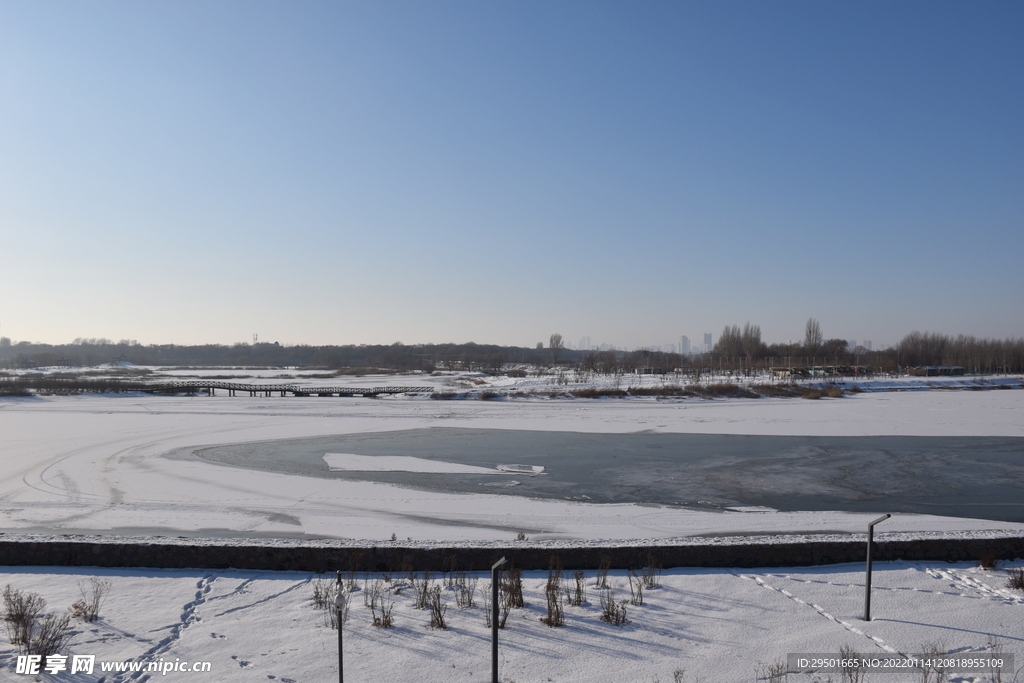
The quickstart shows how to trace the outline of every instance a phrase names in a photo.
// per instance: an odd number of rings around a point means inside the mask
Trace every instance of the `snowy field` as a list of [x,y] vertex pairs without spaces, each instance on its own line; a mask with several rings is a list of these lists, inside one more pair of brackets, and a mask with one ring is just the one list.
[[[873,391],[838,399],[606,400],[531,398],[491,401],[433,401],[425,398],[165,397],[139,395],[0,398],[0,537],[84,534],[351,539],[379,544],[394,536],[421,544],[511,542],[517,529],[540,529],[530,540],[558,546],[579,543],[661,543],[704,534],[765,536],[776,533],[860,532],[874,515],[842,512],[707,512],[636,505],[602,505],[491,494],[445,494],[370,482],[315,478],[223,466],[174,454],[222,444],[437,427],[627,434],[631,432],[833,436],[1024,436],[1024,391]],[[588,573],[588,604],[565,607],[566,626],[552,630],[543,623],[545,573],[526,574],[526,609],[513,610],[502,636],[502,677],[511,681],[674,681],[674,671],[685,670],[685,682],[750,681],[794,652],[838,654],[842,645],[873,655],[922,652],[932,646],[949,653],[988,653],[996,646],[1024,663],[1024,593],[1007,589],[1005,567],[988,572],[969,564],[876,563],[874,621],[863,622],[863,566],[849,565],[781,570],[668,569],[640,605],[627,605],[628,625],[603,624],[593,571]],[[97,661],[210,661],[210,673],[168,672],[168,680],[267,681],[328,681],[336,677],[336,635],[310,605],[313,575],[270,572],[9,568],[3,569],[0,584],[41,594],[52,609],[62,610],[79,597],[78,582],[98,574],[113,581],[98,623],[77,623],[67,653],[97,655]],[[448,588],[448,630],[428,630],[426,612],[414,609],[407,577],[393,576],[385,591],[394,602],[394,629],[374,629],[362,596],[380,576],[359,576],[345,636],[349,681],[489,681],[488,636],[481,604],[488,579],[480,578],[475,608],[460,609]],[[975,519],[897,515],[878,528],[878,538],[944,534],[1024,533],[1024,525]],[[474,383],[472,378],[385,377],[352,379],[363,386]],[[157,681],[161,675],[101,673],[45,675],[55,681]],[[360,467],[357,454],[338,453],[324,461],[343,468]],[[611,572],[616,600],[630,599],[627,577]],[[841,681],[837,674],[790,675],[788,681]],[[878,674],[867,679],[896,682],[923,680],[916,675]],[[950,682],[989,681],[982,673],[953,672]],[[17,651],[2,641],[0,658],[12,665]],[[381,466],[431,469],[422,463],[391,462]],[[0,680],[28,680],[2,667]],[[342,385],[345,378],[314,381]]]
[[[595,572],[587,572],[584,604],[564,607],[564,626],[552,629],[539,620],[546,615],[545,571],[524,574],[525,607],[510,610],[506,628],[500,631],[500,673],[502,681],[527,681],[739,683],[766,679],[767,667],[786,662],[790,653],[819,653],[837,657],[844,646],[873,659],[933,650],[967,656],[1015,655],[1015,668],[1024,664],[1024,593],[1007,589],[1005,567],[986,572],[975,565],[892,562],[875,564],[871,622],[863,621],[864,565],[762,570],[669,569],[643,596],[642,604],[626,604],[627,623],[617,627],[601,621],[601,596],[610,591],[595,587]],[[80,597],[78,584],[94,576],[113,580],[97,622],[74,621],[74,636],[62,653],[96,656],[94,673],[43,675],[44,680],[95,682],[159,681],[306,682],[337,680],[337,634],[312,605],[314,575],[287,572],[132,570],[9,568],[0,579],[18,590],[38,592],[58,611]],[[489,592],[489,576],[478,576],[473,608],[458,608],[454,588],[442,588],[447,630],[429,629],[429,612],[417,609],[408,576],[359,575],[355,578],[344,635],[345,679],[351,682],[481,682],[490,680],[490,632],[485,623],[484,595]],[[101,665],[127,661],[139,663],[209,662],[209,672],[101,673]],[[393,628],[373,628],[371,611],[363,603],[379,584],[386,604],[393,603]],[[870,675],[862,680],[891,683],[924,681],[919,671]],[[614,570],[608,578],[615,601],[630,600],[628,576]],[[960,683],[1000,680],[986,673],[951,670],[945,681]],[[840,673],[790,674],[787,682],[842,681]],[[0,667],[16,663],[16,651],[0,644]],[[30,680],[2,667],[0,680]],[[565,583],[574,591],[572,572],[565,572]],[[1010,672],[1002,681],[1021,680]]]

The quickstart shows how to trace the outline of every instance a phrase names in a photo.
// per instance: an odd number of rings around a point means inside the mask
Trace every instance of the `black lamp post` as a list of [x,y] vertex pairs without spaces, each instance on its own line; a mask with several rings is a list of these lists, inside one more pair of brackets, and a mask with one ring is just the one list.
[[865,599],[865,621],[871,621],[870,610],[871,587],[873,531],[875,525],[890,518],[890,513],[885,515],[869,523],[866,559],[866,576]]
[[491,567],[491,598],[492,658],[492,683],[498,683],[498,628],[499,610],[498,605],[499,567],[506,563],[506,558],[503,557]]

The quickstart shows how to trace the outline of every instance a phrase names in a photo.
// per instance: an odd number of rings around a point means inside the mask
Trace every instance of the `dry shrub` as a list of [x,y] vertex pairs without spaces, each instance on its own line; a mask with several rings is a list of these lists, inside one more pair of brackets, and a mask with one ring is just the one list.
[[[503,591],[499,585],[499,614],[498,625],[499,629],[504,629],[506,625],[508,617],[513,606],[511,597],[509,593]],[[487,609],[488,613],[490,613],[492,609]],[[489,621],[487,626],[490,626]]]
[[661,566],[657,563],[654,555],[650,550],[647,554],[647,563],[642,572],[641,577],[644,588],[651,589],[657,588],[660,584],[660,579],[662,572]]
[[822,392],[815,388],[807,388],[802,393],[801,397],[805,399],[810,399],[814,400],[822,398]]
[[840,648],[840,659],[844,662],[840,673],[842,683],[862,683],[866,675],[866,670],[861,666],[862,660],[860,653],[854,651],[852,647],[845,645]]
[[557,587],[552,587],[549,585],[546,590],[547,615],[539,620],[551,627],[560,627],[564,625],[564,615],[561,590]]
[[576,571],[574,574],[575,588],[571,591],[567,591],[567,599],[570,605],[577,606],[583,605],[586,601],[586,579],[584,571]]
[[447,609],[447,604],[441,601],[441,591],[440,587],[435,587],[429,593],[428,603],[430,611],[430,617],[429,628],[437,630],[447,630],[446,622],[444,617]]
[[103,600],[109,591],[111,584],[109,580],[92,577],[88,583],[79,582],[79,588],[82,599],[72,604],[71,608],[73,617],[81,619],[86,622],[94,622],[98,617]]
[[49,655],[57,654],[63,650],[71,637],[70,620],[70,614],[50,614],[37,619],[34,626],[31,639],[26,648],[27,655],[41,655],[44,662]]
[[627,571],[631,595],[630,603],[634,605],[643,605],[643,593],[644,585],[643,578],[634,568]]
[[1007,584],[1008,588],[1019,590],[1024,590],[1024,568],[1008,569],[1008,582]]
[[494,391],[486,390],[488,391],[482,391],[479,395],[479,400],[490,400],[495,399],[499,397],[498,393]]
[[46,605],[45,599],[34,593],[23,593],[7,585],[3,592],[4,613],[3,618],[6,623],[11,644],[17,646],[19,651],[31,655],[40,655],[43,659],[64,649],[71,636],[70,615],[66,613],[42,615]]
[[979,559],[981,568],[985,570],[991,570],[997,567],[999,559],[998,554],[993,551],[989,550],[981,553]]
[[333,605],[337,592],[337,582],[329,579],[319,574],[312,582],[313,591],[312,598],[313,608],[317,610],[327,609]]
[[764,680],[770,683],[782,683],[787,679],[786,666],[786,662],[780,660],[773,664],[759,663],[755,668],[755,675],[758,680]]
[[939,644],[930,644],[922,646],[922,652],[925,656],[922,660],[920,672],[922,683],[947,683],[946,669],[933,663],[937,660],[941,660],[947,653],[944,647]]
[[842,398],[845,394],[842,388],[838,386],[830,386],[823,391],[824,395],[830,398]]
[[510,607],[521,608],[525,604],[523,596],[522,577],[522,570],[516,567],[512,567],[502,573],[500,590],[504,591],[506,598]]
[[33,593],[23,593],[6,585],[3,593],[4,613],[3,617],[7,627],[10,643],[21,649],[30,643],[34,623],[46,606],[46,601],[40,595]]
[[416,609],[427,609],[429,605],[430,596],[432,592],[431,584],[433,579],[429,571],[425,571],[422,580],[413,579],[412,582],[415,593],[415,600],[414,604]]
[[595,584],[595,587],[600,588],[609,588],[607,579],[611,564],[611,557],[608,555],[602,555],[600,561]]
[[456,597],[457,606],[462,609],[475,607],[475,593],[478,582],[478,577],[468,578],[464,572],[461,572],[459,577],[456,582],[456,588],[457,592]]
[[393,622],[391,613],[394,605],[393,601],[385,598],[385,591],[382,584],[379,580],[374,585],[370,602],[370,606],[372,617],[372,626],[379,628],[392,628]]
[[549,559],[549,572],[546,586],[546,590],[555,590],[559,589],[561,585],[562,575],[564,568],[564,562],[556,555],[552,555]]
[[614,599],[613,590],[609,590],[601,596],[601,605],[602,611],[600,619],[605,622],[615,626],[620,626],[628,622],[626,615],[626,600],[618,604]]

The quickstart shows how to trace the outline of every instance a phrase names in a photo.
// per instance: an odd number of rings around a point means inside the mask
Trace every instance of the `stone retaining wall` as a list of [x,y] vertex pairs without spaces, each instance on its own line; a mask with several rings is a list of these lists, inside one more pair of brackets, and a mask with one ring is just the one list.
[[[0,541],[0,566],[67,566],[285,570],[308,571],[358,570],[381,571],[440,571],[453,568],[471,571],[488,569],[502,555],[520,569],[548,569],[552,555],[560,557],[566,569],[597,569],[607,556],[613,569],[637,568],[653,562],[662,567],[761,567],[818,565],[865,561],[865,540],[746,544],[553,548],[511,544],[507,547],[423,549],[392,546],[330,548],[297,545],[293,547],[165,544],[148,542],[100,543],[69,541]],[[985,558],[1008,560],[1024,557],[1024,537],[1009,537],[993,539],[936,539],[876,542],[873,552],[874,560],[970,561]]]

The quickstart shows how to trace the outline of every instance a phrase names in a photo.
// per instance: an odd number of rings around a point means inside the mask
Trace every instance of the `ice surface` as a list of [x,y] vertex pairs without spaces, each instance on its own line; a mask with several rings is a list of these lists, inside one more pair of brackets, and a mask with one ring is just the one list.
[[[254,471],[247,462],[217,464],[189,455],[195,451],[243,444],[252,457],[261,457],[260,446],[286,439],[311,440],[345,435],[370,441],[376,433],[437,427],[578,434],[767,434],[819,437],[852,436],[1024,436],[1024,391],[944,392],[866,393],[836,400],[765,399],[753,401],[631,402],[544,399],[503,402],[408,399],[349,400],[321,398],[239,397],[86,396],[0,399],[0,526],[1,530],[43,533],[104,533],[260,537],[318,537],[380,540],[392,537],[451,542],[511,539],[521,530],[537,540],[666,539],[708,534],[860,532],[882,509],[852,513],[840,510],[751,514],[718,509],[593,503],[507,494],[558,481],[550,461],[523,457],[497,457],[486,463],[458,463],[490,468],[507,462],[544,466],[547,477],[518,477],[521,485],[500,490],[474,482],[474,492],[428,491],[355,479],[333,479],[322,456],[330,449],[310,450],[310,472]],[[1021,524],[947,516],[898,515],[888,522],[891,531],[958,531],[1024,528]],[[1024,488],[1010,476],[991,485]]]

